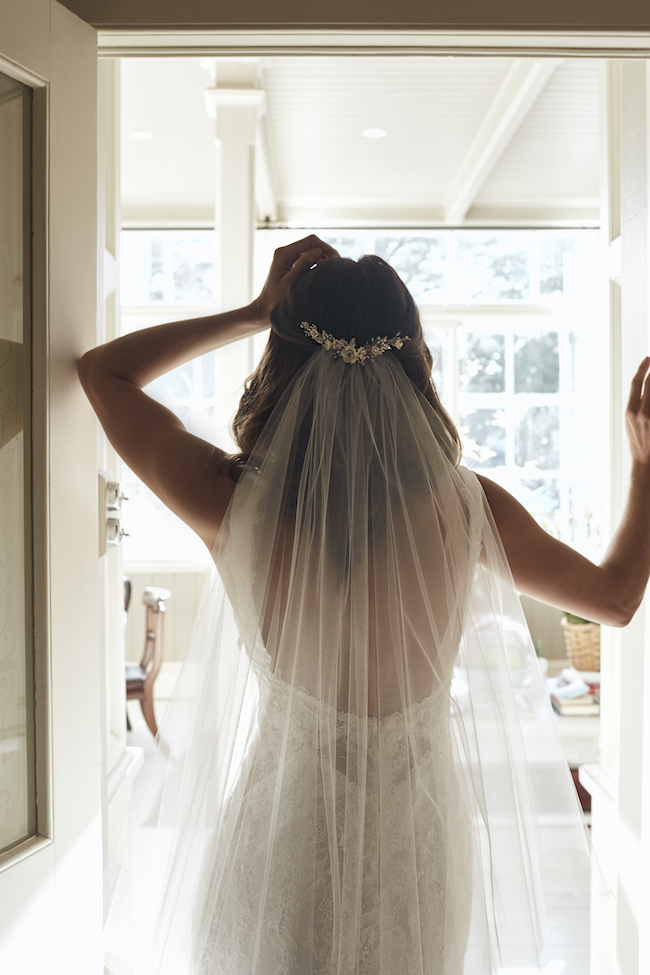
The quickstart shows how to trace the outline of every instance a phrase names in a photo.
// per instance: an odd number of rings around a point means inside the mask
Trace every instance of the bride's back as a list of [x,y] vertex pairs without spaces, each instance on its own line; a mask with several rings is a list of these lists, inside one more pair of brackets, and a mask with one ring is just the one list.
[[450,677],[461,634],[469,578],[477,557],[470,527],[471,510],[463,479],[453,463],[446,428],[424,397],[417,394],[392,352],[365,364],[347,364],[323,350],[304,367],[263,433],[237,491],[230,524],[233,545],[248,553],[248,591],[254,605],[248,615],[259,620],[258,634],[276,675],[341,711],[382,717],[423,699]]

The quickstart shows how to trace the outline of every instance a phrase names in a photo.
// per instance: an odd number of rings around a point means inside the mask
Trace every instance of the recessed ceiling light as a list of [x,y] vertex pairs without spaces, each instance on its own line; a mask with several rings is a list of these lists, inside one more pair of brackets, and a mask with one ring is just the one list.
[[365,138],[372,139],[380,139],[385,137],[387,133],[385,129],[379,128],[368,128],[363,130],[362,134]]
[[153,133],[149,130],[143,130],[135,130],[131,131],[130,135],[134,140],[143,141],[149,140],[153,137]]

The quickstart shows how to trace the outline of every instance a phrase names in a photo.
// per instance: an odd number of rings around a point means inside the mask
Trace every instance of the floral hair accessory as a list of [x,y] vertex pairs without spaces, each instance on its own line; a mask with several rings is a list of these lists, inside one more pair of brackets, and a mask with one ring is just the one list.
[[357,348],[355,337],[350,340],[339,339],[324,331],[319,331],[316,326],[303,321],[300,326],[307,336],[318,343],[348,364],[359,363],[363,364],[367,361],[376,357],[393,348],[401,349],[405,341],[410,341],[409,336],[401,337],[399,332],[391,338],[383,337],[372,338],[370,342]]

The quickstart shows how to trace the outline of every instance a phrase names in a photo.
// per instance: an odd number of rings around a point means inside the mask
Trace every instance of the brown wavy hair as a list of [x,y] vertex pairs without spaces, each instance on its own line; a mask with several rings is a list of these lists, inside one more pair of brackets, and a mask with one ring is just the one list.
[[424,340],[418,309],[410,293],[393,268],[377,255],[365,255],[358,261],[334,256],[304,273],[293,282],[271,314],[271,330],[268,342],[259,364],[247,381],[232,427],[234,438],[241,452],[230,460],[230,475],[237,479],[273,410],[296,373],[321,347],[301,330],[300,323],[306,321],[339,338],[349,340],[355,337],[357,346],[365,344],[378,334],[390,337],[399,333],[410,338],[402,347],[391,351],[415,386],[431,404],[449,434],[451,457],[458,464],[461,455],[460,439],[453,421],[442,405],[431,377],[433,361],[431,353]]

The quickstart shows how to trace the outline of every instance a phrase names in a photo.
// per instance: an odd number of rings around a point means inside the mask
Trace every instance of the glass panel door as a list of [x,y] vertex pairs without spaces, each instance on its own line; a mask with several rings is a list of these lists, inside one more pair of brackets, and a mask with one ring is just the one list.
[[31,467],[30,417],[31,363],[30,343],[31,323],[30,298],[31,240],[31,90],[0,73],[0,852],[15,845],[36,832],[32,608]]

